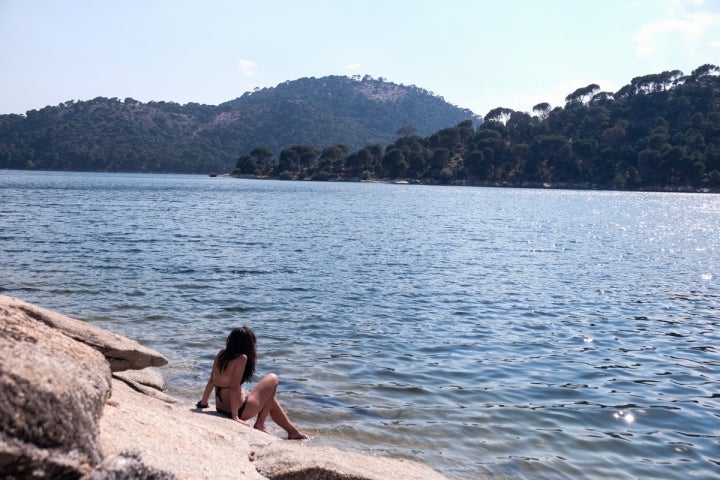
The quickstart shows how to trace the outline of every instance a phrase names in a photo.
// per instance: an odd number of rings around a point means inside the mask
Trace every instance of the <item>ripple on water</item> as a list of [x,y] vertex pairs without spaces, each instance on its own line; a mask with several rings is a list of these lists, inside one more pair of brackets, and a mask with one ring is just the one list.
[[2,172],[0,178],[5,224],[0,236],[0,290],[123,333],[168,356],[171,364],[163,369],[172,394],[193,402],[199,396],[216,352],[232,327],[247,324],[257,331],[259,350],[258,373],[279,372],[281,400],[291,416],[321,443],[424,461],[452,478],[719,478],[718,397],[718,266],[720,262],[720,205],[716,196],[642,193],[547,191],[415,186],[412,191],[392,185],[219,181],[204,177]]

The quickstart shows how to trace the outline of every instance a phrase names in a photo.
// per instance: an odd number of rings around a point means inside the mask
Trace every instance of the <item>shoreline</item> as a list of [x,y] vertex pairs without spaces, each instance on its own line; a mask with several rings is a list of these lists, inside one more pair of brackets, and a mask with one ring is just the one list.
[[291,182],[346,183],[373,183],[405,185],[446,186],[494,188],[546,190],[601,191],[635,193],[686,193],[709,194],[720,194],[720,188],[681,186],[648,186],[632,189],[622,189],[614,188],[610,185],[593,185],[585,183],[573,183],[561,182],[549,183],[523,182],[519,184],[513,184],[506,182],[461,182],[443,183],[414,180],[405,178],[362,180],[357,177],[336,177],[324,180],[305,178],[282,179],[284,178],[255,175],[211,174],[179,172],[149,172],[127,171],[87,171],[65,170],[0,169],[1,171],[50,173],[76,173],[144,175],[186,175],[225,179],[268,180]]
[[6,295],[0,295],[0,413],[0,469],[11,478],[78,478],[84,480],[146,478],[163,479],[269,479],[310,478],[334,480],[380,480],[384,479],[443,480],[444,476],[424,464],[404,459],[372,456],[341,450],[335,447],[314,445],[312,441],[288,441],[237,423],[214,411],[202,410],[164,393],[164,380],[155,368],[168,363],[162,355],[120,335]]
[[335,177],[325,180],[321,180],[298,176],[289,179],[281,178],[277,176],[251,175],[237,175],[230,173],[223,174],[208,174],[212,178],[225,178],[255,180],[264,180],[330,183],[372,183],[405,185],[450,186],[520,189],[553,190],[603,191],[620,192],[655,193],[700,193],[713,194],[720,193],[720,188],[701,187],[697,188],[690,186],[660,186],[650,185],[640,188],[630,189],[626,188],[622,189],[614,188],[609,184],[605,185],[584,183],[558,182],[522,182],[518,184],[506,182],[484,182],[458,181],[445,183],[405,178],[399,178],[391,179],[387,178],[363,180],[357,177]]

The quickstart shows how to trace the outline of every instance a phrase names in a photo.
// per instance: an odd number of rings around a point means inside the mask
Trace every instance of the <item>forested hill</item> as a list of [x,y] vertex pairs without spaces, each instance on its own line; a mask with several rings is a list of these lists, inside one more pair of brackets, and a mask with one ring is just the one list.
[[423,136],[468,119],[479,120],[472,112],[447,103],[443,98],[415,86],[396,85],[381,78],[330,76],[289,81],[272,88],[259,89],[234,100],[215,106],[190,103],[183,105],[164,101],[144,103],[132,99],[98,98],[88,101],[71,101],[18,115],[0,115],[0,168],[51,170],[196,173],[227,172],[233,169],[239,155],[258,144],[276,152],[295,144],[311,144],[320,148],[341,143],[349,149],[356,149],[368,144],[389,144],[399,137],[397,132],[414,131]]
[[543,187],[602,188],[636,190],[695,190],[720,191],[720,68],[706,63],[687,76],[676,70],[637,77],[617,92],[604,92],[595,84],[581,87],[567,95],[565,105],[553,107],[547,103],[537,103],[532,114],[499,107],[488,112],[479,128],[466,121],[426,136],[407,134],[387,146],[369,145],[352,153],[339,147],[320,149],[302,146],[284,149],[276,159],[260,146],[238,158],[236,173],[273,176],[284,178],[391,180],[428,183]]

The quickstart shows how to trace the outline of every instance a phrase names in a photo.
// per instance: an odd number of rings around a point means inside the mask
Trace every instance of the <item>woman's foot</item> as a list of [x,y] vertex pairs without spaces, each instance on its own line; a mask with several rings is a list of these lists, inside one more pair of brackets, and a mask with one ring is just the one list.
[[288,433],[288,440],[303,440],[308,439],[308,436],[298,430],[296,430],[296,431]]

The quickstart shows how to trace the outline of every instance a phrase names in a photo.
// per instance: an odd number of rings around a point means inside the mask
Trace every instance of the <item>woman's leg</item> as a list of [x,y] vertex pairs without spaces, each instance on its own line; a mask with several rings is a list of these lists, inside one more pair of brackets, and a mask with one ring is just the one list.
[[258,396],[258,401],[261,406],[255,423],[254,428],[268,433],[265,426],[265,421],[273,406],[274,400],[276,397],[278,382],[278,377],[274,374],[268,374],[262,379],[250,393],[248,397],[248,402],[252,397],[253,393],[257,392]]
[[278,383],[278,377],[274,374],[269,374],[262,378],[248,395],[246,408],[243,412],[242,418],[247,419],[257,414],[257,419],[254,426],[258,430],[266,431],[265,422],[268,415],[282,428],[287,432],[289,439],[301,439],[307,437],[294,426],[277,400],[276,395]]

